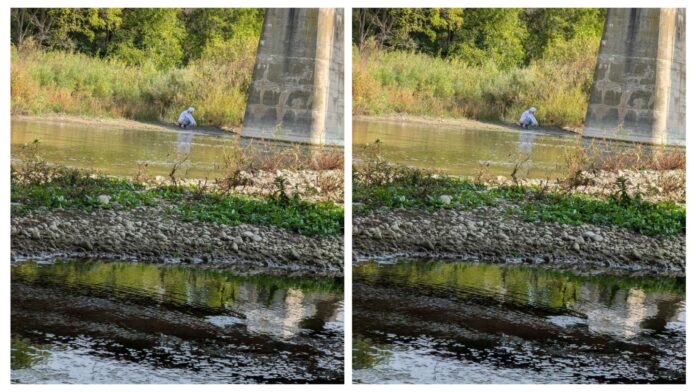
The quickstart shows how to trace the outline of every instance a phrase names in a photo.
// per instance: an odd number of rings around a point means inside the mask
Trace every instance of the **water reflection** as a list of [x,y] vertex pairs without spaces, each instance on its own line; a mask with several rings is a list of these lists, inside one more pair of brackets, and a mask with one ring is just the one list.
[[578,148],[576,135],[559,133],[555,134],[533,131],[464,129],[439,125],[435,126],[431,125],[411,123],[357,121],[353,120],[353,135],[354,151],[359,154],[361,145],[374,142],[377,138],[383,142],[383,156],[390,161],[415,167],[439,169],[455,175],[474,175],[481,165],[488,164],[491,175],[509,175],[517,162],[529,156],[530,160],[529,165],[530,175],[537,177],[554,177],[563,173],[561,166],[564,154]]
[[[94,261],[61,261],[48,264],[25,262],[12,266],[12,317],[13,363],[24,364],[13,368],[13,382],[90,382],[92,375],[83,374],[73,368],[81,363],[113,363],[110,372],[98,373],[97,382],[180,382],[177,377],[194,382],[342,382],[343,307],[341,281],[329,278],[293,278],[270,276],[239,276],[232,273],[191,268],[131,263],[105,263]],[[34,352],[41,352],[44,357],[37,357]]]
[[[264,152],[289,148],[290,144],[267,142],[261,143],[253,139],[241,138],[232,134],[176,129],[125,129],[114,127],[103,127],[70,123],[39,122],[13,119],[11,123],[12,158],[17,158],[18,148],[37,139],[41,142],[40,156],[51,163],[86,169],[96,169],[112,175],[131,176],[135,174],[139,165],[146,162],[149,175],[169,175],[173,165],[188,156],[188,160],[184,166],[187,176],[191,178],[213,178],[222,174],[225,151],[238,146],[246,147],[251,143],[258,149]],[[312,149],[312,146],[303,146],[304,149]]]
[[685,375],[685,300],[683,279],[633,278],[610,276],[587,277],[535,268],[429,261],[401,261],[394,264],[363,263],[354,268],[354,337],[359,343],[354,346],[355,380],[366,382],[434,382],[431,378],[412,369],[437,367],[450,370],[437,377],[438,382],[683,382]]
[[[355,158],[360,158],[361,146],[379,139],[383,142],[382,152],[385,159],[392,162],[417,167],[442,170],[450,174],[468,176],[476,175],[483,165],[488,165],[489,174],[509,176],[516,164],[529,158],[522,169],[529,170],[527,176],[534,178],[562,178],[567,174],[566,157],[581,149],[591,148],[601,154],[612,154],[618,149],[632,149],[636,146],[631,143],[585,138],[581,138],[577,135],[560,131],[521,130],[517,128],[475,129],[450,126],[397,122],[353,120],[353,141]],[[643,146],[643,154],[659,153],[663,147],[652,149],[648,146]]]
[[536,133],[530,132],[519,132],[518,149],[518,154],[525,157],[530,155],[531,157],[534,144],[534,140],[536,136]]
[[189,132],[181,132],[177,134],[177,152],[185,156],[191,153],[191,146],[193,139],[193,133]]

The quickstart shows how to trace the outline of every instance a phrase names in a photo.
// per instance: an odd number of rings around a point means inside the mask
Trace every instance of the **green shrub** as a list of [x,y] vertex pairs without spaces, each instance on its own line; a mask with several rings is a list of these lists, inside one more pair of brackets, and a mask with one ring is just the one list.
[[149,64],[130,66],[115,60],[96,58],[85,54],[56,51],[24,50],[20,52],[13,48],[11,59],[11,109],[13,114],[33,115],[55,113],[90,116],[121,117],[140,120],[173,122],[182,110],[191,105],[196,107],[196,117],[199,123],[232,127],[241,125],[246,104],[246,95],[252,77],[256,47],[249,38],[238,42],[224,44],[216,54],[194,61],[185,67],[160,70]]
[[593,37],[580,36],[568,41],[560,41],[551,43],[544,57],[523,68],[501,68],[491,61],[476,67],[455,59],[444,59],[420,53],[399,51],[370,51],[363,54],[353,47],[353,113],[366,115],[403,114],[449,117],[465,117],[480,120],[497,120],[516,122],[523,111],[534,104],[539,110],[537,118],[544,125],[552,125],[564,127],[578,127],[583,124],[593,74],[598,43]]

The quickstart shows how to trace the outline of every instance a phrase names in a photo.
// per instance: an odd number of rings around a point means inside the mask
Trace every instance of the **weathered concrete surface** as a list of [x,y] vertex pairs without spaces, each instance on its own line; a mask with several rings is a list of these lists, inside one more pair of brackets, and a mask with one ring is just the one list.
[[624,8],[608,10],[584,128],[584,135],[588,136],[660,144],[685,145],[685,118],[686,104],[685,9],[669,9]]
[[320,9],[268,9],[265,16],[262,36],[260,41],[241,136],[256,137],[316,144],[343,145],[344,99],[344,45],[343,30],[344,18],[343,9],[324,8]]

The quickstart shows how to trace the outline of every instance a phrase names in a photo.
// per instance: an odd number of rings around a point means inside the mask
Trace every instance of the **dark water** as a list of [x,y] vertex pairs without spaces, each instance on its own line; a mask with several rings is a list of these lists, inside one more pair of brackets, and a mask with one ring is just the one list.
[[359,383],[685,383],[685,283],[683,279],[632,278],[609,276],[586,277],[536,268],[405,260],[394,263],[365,262],[353,268],[353,380]]
[[[353,153],[359,160],[361,147],[378,139],[382,142],[382,155],[388,161],[414,167],[441,170],[449,174],[461,176],[474,176],[487,164],[487,174],[509,176],[518,163],[518,174],[532,178],[564,178],[567,173],[567,159],[583,148],[591,148],[601,154],[612,154],[619,150],[636,148],[633,143],[583,138],[569,132],[557,131],[522,130],[514,127],[508,128],[479,129],[415,123],[353,120]],[[650,146],[642,146],[643,152],[647,154],[651,152]]]
[[49,265],[29,261],[13,265],[11,289],[12,383],[343,383],[343,281],[329,278],[296,278],[265,276],[238,276],[233,273],[172,266],[86,261],[58,261]]
[[286,143],[260,142],[254,139],[241,138],[230,133],[190,130],[164,129],[142,129],[120,128],[112,126],[104,127],[83,124],[12,120],[11,129],[12,156],[15,160],[22,145],[40,140],[40,155],[50,163],[85,169],[96,169],[110,175],[129,176],[136,175],[139,164],[148,164],[148,175],[168,176],[174,164],[188,156],[188,160],[182,165],[179,173],[188,178],[214,178],[222,173],[225,152],[237,146],[245,146],[251,143],[262,151],[280,150],[290,146]]

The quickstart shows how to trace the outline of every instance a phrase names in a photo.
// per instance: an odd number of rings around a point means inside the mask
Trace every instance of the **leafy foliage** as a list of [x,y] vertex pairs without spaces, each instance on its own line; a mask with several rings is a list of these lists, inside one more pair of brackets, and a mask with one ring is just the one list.
[[553,47],[580,37],[592,37],[598,39],[602,32],[606,9],[579,9],[552,8],[544,9],[494,8],[438,8],[404,9],[363,8],[353,10],[353,42],[362,51],[374,47],[379,50],[387,49],[416,51],[446,58],[463,60],[468,65],[480,65],[491,62],[504,69],[525,65],[542,58]]
[[75,51],[93,56],[104,57],[131,65],[153,67],[157,69],[166,70],[188,64],[222,48],[245,46],[253,40],[254,51],[261,32],[264,10],[260,9],[214,9],[210,8],[192,9],[158,8],[14,8],[11,14],[11,38],[14,45],[21,50],[37,47],[46,50],[60,50]]

